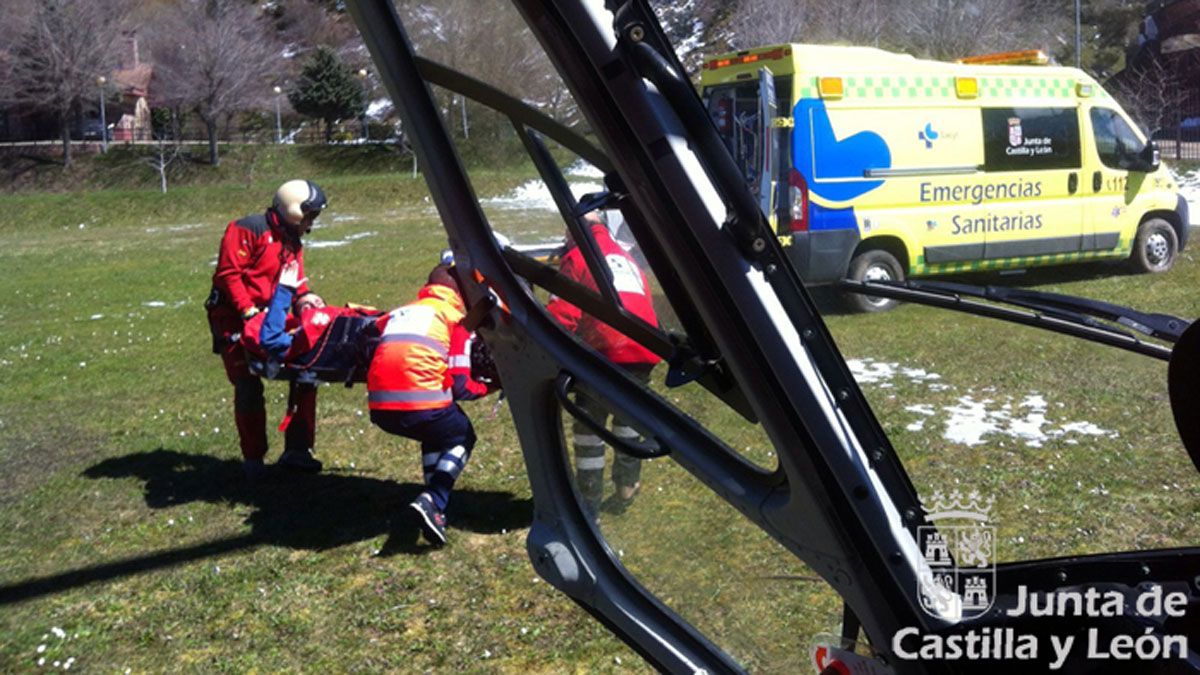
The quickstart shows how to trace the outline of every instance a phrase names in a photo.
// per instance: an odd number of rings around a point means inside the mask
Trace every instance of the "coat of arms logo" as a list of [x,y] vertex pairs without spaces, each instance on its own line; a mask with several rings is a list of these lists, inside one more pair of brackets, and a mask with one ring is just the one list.
[[932,616],[953,621],[973,618],[982,615],[991,608],[995,594],[995,530],[987,521],[995,499],[990,497],[984,500],[978,492],[973,491],[965,495],[956,490],[947,495],[939,491],[934,493],[929,502],[921,502],[927,524],[918,527],[918,539],[923,557],[918,593],[922,609]]
[[1023,141],[1023,135],[1020,117],[1008,118],[1009,143],[1011,147],[1019,147]]

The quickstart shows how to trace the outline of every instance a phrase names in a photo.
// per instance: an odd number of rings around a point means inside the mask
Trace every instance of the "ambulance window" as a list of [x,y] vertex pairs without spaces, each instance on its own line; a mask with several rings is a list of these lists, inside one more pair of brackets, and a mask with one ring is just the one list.
[[982,110],[985,154],[985,171],[1045,170],[1077,168],[1081,166],[1078,116],[1075,108],[986,108]]
[[1090,115],[1098,155],[1105,166],[1116,169],[1128,169],[1128,159],[1136,156],[1141,150],[1144,144],[1127,122],[1115,110],[1100,108],[1092,108]]

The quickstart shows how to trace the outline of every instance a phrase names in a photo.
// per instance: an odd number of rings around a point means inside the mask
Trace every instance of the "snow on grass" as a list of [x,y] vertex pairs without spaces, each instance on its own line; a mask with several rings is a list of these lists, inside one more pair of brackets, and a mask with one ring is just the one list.
[[172,225],[159,227],[150,227],[145,229],[145,233],[172,232],[178,232],[196,229],[206,227],[206,223],[185,223],[183,224]]
[[[952,443],[969,446],[981,445],[998,436],[1012,438],[1030,447],[1041,447],[1049,440],[1063,438],[1065,442],[1075,444],[1078,436],[1117,437],[1117,432],[1104,429],[1089,421],[1060,422],[1051,420],[1047,415],[1049,404],[1045,396],[1037,392],[1031,392],[1018,400],[1010,396],[999,396],[990,391],[983,395],[969,389],[950,405],[936,406],[930,403],[912,402],[903,409],[918,416],[904,427],[909,431],[919,432],[941,427],[943,438]],[[931,393],[956,388],[941,381],[941,375],[923,370],[866,358],[847,360],[850,370],[860,385],[884,389],[895,388],[897,384],[922,385]]]
[[[554,211],[558,210],[548,189],[542,180],[536,179],[526,182],[507,194],[483,200],[484,205],[504,209],[522,209]],[[588,193],[600,191],[605,188],[599,181],[604,175],[598,168],[581,160],[568,167],[565,174],[569,181],[569,186],[576,199]]]
[[336,240],[318,241],[310,241],[305,243],[305,247],[310,249],[327,248],[333,248],[345,246],[357,240],[369,237],[376,236],[377,233],[373,231],[369,231],[349,235],[341,239]]
[[1195,226],[1200,226],[1200,170],[1193,170],[1186,173],[1177,173],[1175,169],[1171,170],[1179,186],[1179,190],[1189,205],[1190,225]]

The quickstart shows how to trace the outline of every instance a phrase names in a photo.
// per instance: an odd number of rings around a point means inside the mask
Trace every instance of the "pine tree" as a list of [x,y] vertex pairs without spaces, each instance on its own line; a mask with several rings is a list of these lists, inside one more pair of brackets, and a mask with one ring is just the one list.
[[358,116],[363,112],[365,104],[363,86],[350,67],[341,62],[333,50],[324,46],[318,48],[304,64],[299,78],[287,93],[289,101],[295,110],[301,114],[323,120],[325,124],[325,139],[328,144],[332,139],[332,124],[338,120]]

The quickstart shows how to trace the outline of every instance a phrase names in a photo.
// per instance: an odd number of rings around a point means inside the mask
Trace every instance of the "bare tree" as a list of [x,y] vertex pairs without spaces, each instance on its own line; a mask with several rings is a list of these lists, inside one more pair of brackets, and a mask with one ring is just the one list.
[[142,162],[154,169],[159,176],[160,190],[163,194],[167,193],[167,173],[169,166],[181,157],[182,148],[177,135],[171,133],[171,128],[154,128],[153,132],[156,145],[154,154],[141,158]]
[[1163,138],[1168,141],[1174,139],[1176,157],[1179,153],[1178,138],[1181,107],[1188,98],[1188,91],[1178,74],[1167,68],[1156,58],[1137,68],[1128,68],[1108,82],[1115,84],[1114,94],[1122,105],[1146,132],[1149,137],[1154,131],[1175,128],[1175,133]]
[[[289,54],[302,54],[322,45],[335,49],[343,60],[353,63],[356,68],[367,65],[365,50],[355,27],[346,15],[329,11],[322,2],[311,0],[297,0],[289,3],[278,3],[272,11],[277,35],[285,44]],[[358,54],[361,63],[352,59],[351,54]]]
[[10,0],[2,8],[5,22],[15,22],[10,28],[13,38],[6,81],[7,99],[16,105],[45,112],[55,116],[62,142],[64,166],[72,164],[70,134],[72,122],[99,97],[97,78],[110,75],[117,61],[121,32],[128,5],[122,0],[39,0],[35,2],[15,2]]
[[903,4],[896,17],[899,33],[895,39],[902,49],[916,55],[948,60],[984,53],[1038,48],[1049,51],[1052,42],[1062,26],[1065,15],[1059,3],[1042,0],[911,0]]
[[985,52],[1037,48],[1048,49],[1061,30],[1065,14],[1054,0],[907,0],[900,2],[885,0],[741,0],[716,18],[709,54],[731,49],[737,50],[785,42],[874,46],[924,57],[948,60]]
[[[554,68],[510,3],[493,0],[397,0],[396,5],[410,27],[417,50],[421,55],[489,83],[515,96],[564,122],[573,123],[579,120],[575,106],[565,94],[566,89]],[[455,125],[467,133],[466,112],[470,107],[457,98],[442,92],[439,97],[447,114],[461,118]],[[489,49],[464,49],[465,45],[488,44]],[[507,133],[507,128],[496,125],[495,133]]]
[[726,43],[731,50],[740,50],[773,44],[800,41],[810,20],[810,3],[805,0],[741,0],[724,24],[724,33],[728,36]]
[[238,0],[183,0],[165,18],[154,51],[158,96],[164,104],[194,110],[205,126],[208,138],[210,164],[219,164],[218,143],[219,124],[228,116],[264,103],[269,98],[271,86],[280,67],[280,47],[270,38],[264,18],[255,5]]

